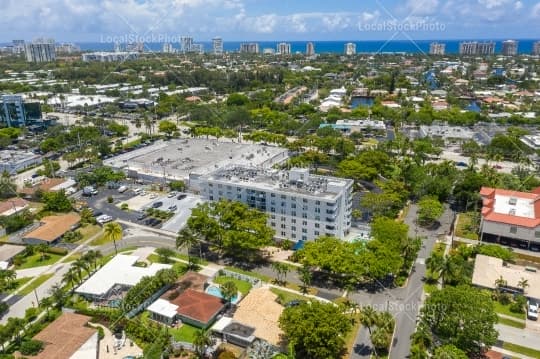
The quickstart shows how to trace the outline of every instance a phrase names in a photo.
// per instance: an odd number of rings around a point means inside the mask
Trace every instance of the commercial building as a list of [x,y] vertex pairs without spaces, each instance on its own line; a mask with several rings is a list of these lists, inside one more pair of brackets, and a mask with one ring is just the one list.
[[82,55],[82,60],[85,62],[119,62],[131,60],[135,60],[139,58],[139,52],[93,52],[91,53],[86,53]]
[[216,37],[212,39],[212,51],[214,55],[219,55],[223,54],[223,41],[221,37]]
[[241,165],[267,168],[284,161],[288,158],[288,150],[281,147],[239,143],[228,141],[205,139],[181,139],[158,142],[150,146],[145,147],[105,160],[105,165],[125,170],[130,177],[151,180],[189,180],[190,175],[204,175],[225,167],[233,163]]
[[532,48],[532,54],[536,56],[540,56],[540,41],[535,41]]
[[[479,287],[493,290],[497,289],[496,283],[498,283],[501,277],[505,282],[504,289],[511,292],[524,294],[528,298],[536,301],[540,301],[540,274],[536,269],[517,265],[505,262],[501,259],[480,254],[475,257],[475,265],[472,280],[472,284]],[[524,291],[520,284],[524,279],[528,285]]]
[[99,301],[105,305],[114,306],[123,296],[128,289],[136,285],[143,277],[155,275],[159,270],[172,268],[170,265],[153,263],[147,267],[139,267],[134,264],[139,260],[138,256],[118,254],[101,268],[74,291],[91,301]]
[[53,39],[37,39],[30,43],[26,43],[25,46],[26,58],[28,62],[48,62],[55,61],[56,57],[55,43]]
[[28,357],[34,359],[84,359],[97,358],[99,353],[99,346],[98,329],[88,326],[91,317],[79,314],[65,312],[59,317],[33,337],[33,339],[42,342],[44,346],[42,350],[37,355]]
[[224,199],[239,201],[269,214],[268,225],[276,231],[276,238],[297,241],[307,241],[326,235],[344,238],[351,228],[352,192],[353,180],[323,176],[311,175],[308,169],[296,168],[288,171],[233,165],[226,168],[217,170],[207,175],[190,177],[190,186],[198,190],[205,199],[212,201]]
[[483,202],[483,206],[481,212],[480,235],[482,241],[495,242],[505,245],[509,245],[525,249],[540,250],[540,188],[535,189],[531,193],[483,187],[480,192]]
[[249,53],[258,54],[259,52],[259,44],[257,43],[241,43],[240,46],[240,52],[243,53]]
[[346,43],[345,46],[345,50],[344,48],[345,55],[350,56],[355,55],[356,53],[356,44],[354,43]]
[[444,43],[432,42],[431,44],[430,42],[430,47],[429,54],[432,55],[444,55],[445,53],[446,44]]
[[7,127],[18,127],[30,125],[35,122],[41,119],[41,106],[39,102],[26,102],[22,95],[2,95],[0,98],[0,123]]
[[308,42],[306,45],[306,56],[311,56],[315,55],[315,47],[313,42]]
[[289,43],[279,43],[277,46],[277,53],[281,55],[287,55],[291,54],[291,44]]
[[386,126],[383,120],[360,119],[358,120],[350,120],[346,119],[344,120],[337,120],[335,124],[321,124],[320,128],[330,127],[334,129],[342,132],[347,135],[355,132],[372,131],[386,131]]
[[507,40],[502,42],[502,54],[505,56],[514,56],[518,54],[518,41],[512,40]]
[[23,152],[19,150],[16,151],[12,150],[2,150],[0,153],[0,172],[8,171],[11,174],[42,163],[42,157],[38,155],[31,152]]

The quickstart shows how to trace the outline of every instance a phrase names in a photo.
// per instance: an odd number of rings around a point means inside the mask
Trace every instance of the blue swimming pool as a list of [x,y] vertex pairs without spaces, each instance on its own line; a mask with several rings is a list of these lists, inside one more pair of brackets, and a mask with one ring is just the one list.
[[[223,296],[219,287],[215,285],[210,285],[205,291],[206,293],[223,299]],[[232,303],[235,304],[238,302],[238,295],[235,295],[231,300]]]

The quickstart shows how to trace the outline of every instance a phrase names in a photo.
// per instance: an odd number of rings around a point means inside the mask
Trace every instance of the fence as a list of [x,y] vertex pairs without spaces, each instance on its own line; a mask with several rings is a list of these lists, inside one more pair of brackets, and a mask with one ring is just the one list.
[[262,287],[263,284],[261,280],[259,279],[245,274],[239,273],[225,269],[220,269],[222,270],[218,271],[217,275],[221,275],[248,282],[251,284],[253,288],[258,288]]

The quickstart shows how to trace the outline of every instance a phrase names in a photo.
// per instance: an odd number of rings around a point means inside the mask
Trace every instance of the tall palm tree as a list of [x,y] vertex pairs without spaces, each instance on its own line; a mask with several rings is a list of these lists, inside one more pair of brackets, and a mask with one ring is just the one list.
[[[60,284],[56,283],[50,288],[48,292],[53,302],[57,304],[58,308],[62,306],[65,300],[65,293]],[[64,283],[65,279],[63,275],[62,279]],[[71,281],[72,284],[75,281]],[[67,282],[70,283],[70,281]],[[73,287],[72,290],[74,289]]]
[[9,288],[10,288],[17,276],[15,271],[7,269],[8,270],[1,270],[0,273],[0,281],[3,285],[5,282],[5,286]]
[[208,331],[201,329],[196,332],[194,336],[193,343],[195,347],[195,350],[199,358],[204,358],[207,346],[211,345],[212,344],[212,340],[210,336]]
[[66,285],[71,285],[71,291],[73,292],[77,283],[78,283],[79,277],[79,276],[76,270],[72,267],[62,276],[62,282]]
[[49,318],[49,310],[52,305],[53,305],[53,301],[51,297],[43,297],[40,302],[40,306],[46,310],[46,318]]
[[372,306],[367,306],[363,308],[362,308],[360,312],[360,320],[361,324],[367,328],[371,336],[372,333],[372,328],[376,325],[377,321],[377,313],[373,308]]
[[117,245],[116,246],[116,241],[122,239],[123,231],[123,230],[120,224],[116,222],[110,222],[105,225],[104,230],[104,235],[106,240],[112,240],[114,245],[115,250],[115,254],[118,254]]
[[97,263],[98,259],[102,258],[102,253],[98,250],[89,250],[89,251],[85,253],[82,257],[86,261],[91,264],[94,270],[98,269],[97,268]]
[[82,257],[78,259],[71,265],[71,268],[73,268],[73,270],[77,272],[80,282],[85,277],[84,272],[89,273],[90,271],[90,264]]

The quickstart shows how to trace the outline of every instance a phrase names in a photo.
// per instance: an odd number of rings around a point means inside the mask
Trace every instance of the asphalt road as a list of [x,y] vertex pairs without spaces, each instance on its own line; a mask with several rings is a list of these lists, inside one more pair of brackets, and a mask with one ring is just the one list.
[[[400,359],[407,358],[410,353],[411,342],[410,337],[414,333],[419,312],[423,302],[423,280],[426,271],[425,260],[430,255],[439,233],[448,233],[453,217],[451,210],[447,209],[440,220],[441,226],[433,230],[424,229],[415,225],[417,206],[412,204],[405,219],[405,223],[409,225],[409,235],[413,237],[417,235],[424,238],[422,247],[414,264],[408,281],[404,287],[387,289],[381,284],[371,292],[363,291],[350,294],[350,298],[361,306],[371,306],[375,309],[381,311],[389,310],[397,321],[389,359]],[[370,358],[373,351],[367,329],[362,327],[358,332],[354,348],[350,358],[357,359]]]

